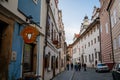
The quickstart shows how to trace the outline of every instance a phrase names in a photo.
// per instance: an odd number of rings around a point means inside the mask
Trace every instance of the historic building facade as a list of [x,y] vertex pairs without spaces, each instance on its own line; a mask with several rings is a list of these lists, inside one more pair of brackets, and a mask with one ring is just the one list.
[[108,10],[110,22],[111,26],[110,24],[111,28],[112,37],[113,49],[113,54],[115,63],[119,63],[120,61],[120,48],[119,50],[120,46],[120,20],[119,22],[120,18],[120,1],[118,0],[110,0],[107,10]]
[[87,16],[84,17],[84,20],[81,26],[81,28],[79,36],[73,43],[72,47],[73,51],[73,63],[80,62],[82,64],[86,63],[87,65],[87,67],[95,67],[97,63],[100,63],[101,61],[100,45],[100,29],[99,31],[100,26],[99,15],[99,10],[101,9],[94,7],[94,9],[91,23],[90,24],[89,20]]
[[44,59],[45,57],[44,62],[44,80],[49,80],[51,79],[56,75],[63,70],[64,70],[65,58],[65,39],[64,26],[62,20],[62,13],[58,8],[58,0],[50,0],[47,5],[47,12],[48,10],[47,15],[46,29],[45,44],[45,50]]
[[59,26],[59,46],[58,44],[59,50],[58,48],[59,52],[59,72],[63,71],[64,69],[65,71],[66,63],[66,46],[67,48],[66,44],[65,39],[66,41],[65,37],[65,33],[64,26],[62,19],[62,10],[59,10],[58,12]]
[[[1,27],[0,30],[0,60],[1,58],[0,62],[5,61],[4,63],[0,63],[0,67],[2,70],[2,72],[0,72],[0,80],[14,80],[18,79],[32,77],[30,78],[37,77],[42,76],[43,64],[41,59],[42,59],[43,50],[44,42],[45,24],[47,24],[42,22],[46,22],[46,12],[46,8],[41,8],[44,6],[40,4],[42,4],[46,5],[46,1],[44,0],[36,0],[38,1],[32,0],[25,0],[27,1],[21,0],[12,1],[8,0],[0,0],[0,9],[1,7],[0,14],[0,23]],[[6,63],[6,64],[4,67],[3,65]],[[41,15],[42,17],[42,18],[40,17]],[[5,53],[7,54],[2,54]],[[43,21],[44,19],[45,21]],[[28,3],[30,4],[27,4]]]
[[110,0],[100,0],[101,7],[100,12],[100,21],[101,35],[100,33],[101,37],[101,50],[102,58],[102,62],[107,64],[111,69],[112,67],[114,62],[113,57],[112,45],[112,41],[111,34],[112,36],[110,29],[111,31],[110,26],[110,22],[109,15],[107,11],[107,8],[109,4]]

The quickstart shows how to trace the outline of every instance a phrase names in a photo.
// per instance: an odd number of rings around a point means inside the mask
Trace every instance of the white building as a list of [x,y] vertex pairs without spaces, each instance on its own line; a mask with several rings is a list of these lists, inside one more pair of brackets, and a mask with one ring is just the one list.
[[48,7],[47,20],[46,33],[45,46],[46,44],[45,49],[45,57],[44,55],[45,59],[44,63],[45,65],[44,76],[44,80],[49,80],[51,79],[61,71],[61,64],[65,62],[63,62],[64,60],[64,45],[65,39],[64,28],[61,17],[62,17],[62,13],[59,12],[58,5],[58,0],[50,0],[50,4],[49,2]]
[[[99,15],[98,17],[99,9],[99,8],[94,8],[94,13],[93,11],[94,15],[92,17],[92,21],[93,22],[89,23],[88,18],[89,17],[85,16],[84,21],[81,26],[80,35],[73,44],[73,60],[74,64],[76,62],[80,62],[81,64],[86,63],[87,65],[87,67],[94,67],[99,61],[100,63],[100,44],[99,29],[99,23],[100,25],[99,20]],[[96,16],[97,14],[97,18]]]

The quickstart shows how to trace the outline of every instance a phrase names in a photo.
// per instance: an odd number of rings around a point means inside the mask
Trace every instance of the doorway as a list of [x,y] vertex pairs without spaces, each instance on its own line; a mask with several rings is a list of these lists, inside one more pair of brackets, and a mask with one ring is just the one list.
[[8,41],[9,39],[7,37],[7,30],[8,24],[0,20],[0,80],[7,80],[8,74],[8,50],[7,52],[8,47],[7,44],[8,46]]

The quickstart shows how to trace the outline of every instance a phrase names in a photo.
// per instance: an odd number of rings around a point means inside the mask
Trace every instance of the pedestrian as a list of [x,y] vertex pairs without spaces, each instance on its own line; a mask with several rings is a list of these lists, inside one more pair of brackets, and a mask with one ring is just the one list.
[[67,63],[67,70],[69,70],[69,63]]
[[75,69],[77,72],[78,68],[78,65],[76,61],[75,65]]
[[84,62],[83,66],[85,72],[86,70],[86,64]]
[[78,63],[78,69],[80,72],[81,68],[81,63]]
[[73,63],[71,63],[71,70],[73,70]]

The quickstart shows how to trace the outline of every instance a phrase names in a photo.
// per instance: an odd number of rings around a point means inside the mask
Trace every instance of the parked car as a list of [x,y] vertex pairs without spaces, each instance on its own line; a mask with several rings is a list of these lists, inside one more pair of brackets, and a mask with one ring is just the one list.
[[120,80],[120,63],[116,63],[113,68],[112,71],[113,80]]
[[104,63],[98,63],[96,67],[96,72],[109,72],[110,70],[108,66]]

